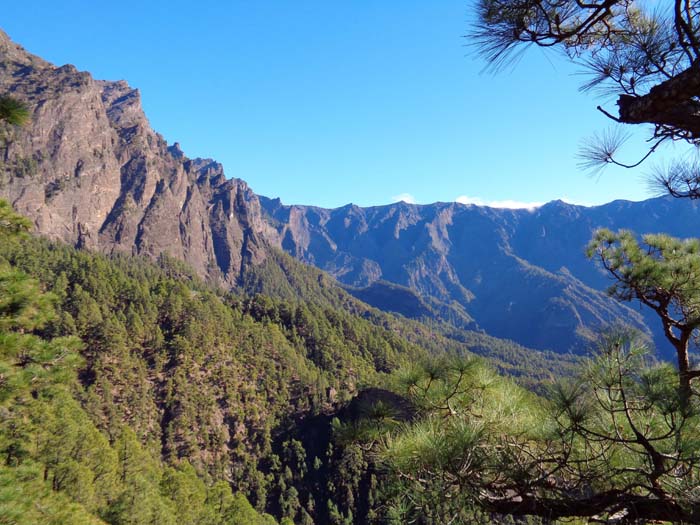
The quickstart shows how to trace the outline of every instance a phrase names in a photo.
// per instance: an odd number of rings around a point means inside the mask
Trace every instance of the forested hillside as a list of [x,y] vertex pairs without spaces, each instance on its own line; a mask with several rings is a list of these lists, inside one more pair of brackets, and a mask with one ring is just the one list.
[[[161,423],[154,418],[155,400],[148,393],[153,380],[144,364],[147,345],[154,350],[159,336],[162,345],[166,339],[153,330],[137,332],[135,311],[128,315],[125,309],[101,309],[90,294],[98,294],[103,300],[117,292],[124,301],[130,288],[139,289],[132,277],[128,285],[125,273],[119,276],[105,268],[86,275],[87,258],[70,260],[67,252],[51,256],[47,248],[36,245],[30,250],[48,257],[32,264],[26,253],[23,258],[36,272],[50,271],[51,265],[65,265],[65,271],[51,276],[53,293],[44,291],[48,283],[41,284],[8,261],[8,253],[28,244],[16,232],[28,224],[12,213],[6,203],[0,203],[0,238],[4,253],[0,261],[0,365],[2,369],[2,423],[0,427],[0,446],[2,450],[0,515],[5,523],[35,524],[40,523],[177,523],[276,523],[273,519],[256,513],[241,493],[234,494],[227,483],[204,482],[205,477],[198,477],[187,457],[174,453],[168,466],[161,458]],[[82,271],[84,277],[68,288],[66,278]],[[134,352],[137,339],[141,341],[140,356]],[[63,307],[70,300],[70,312]],[[126,335],[126,326],[133,334]]]
[[[222,515],[250,512],[246,498],[260,511],[294,519],[328,518],[331,508],[339,515],[371,509],[367,499],[347,500],[344,484],[359,484],[368,465],[363,455],[347,457],[307,436],[322,433],[328,446],[331,416],[362,388],[383,383],[382,376],[404,364],[426,358],[429,353],[469,355],[469,348],[496,356],[495,361],[530,385],[568,369],[567,361],[546,363],[546,356],[524,363],[525,349],[475,333],[440,334],[416,322],[398,319],[360,303],[317,270],[308,269],[280,252],[274,271],[284,268],[284,275],[265,274],[264,268],[245,280],[252,289],[286,299],[255,293],[239,295],[210,287],[179,261],[163,256],[156,263],[144,258],[99,255],[32,237],[6,234],[0,249],[4,271],[4,367],[10,377],[25,378],[30,383],[5,390],[6,412],[2,427],[7,483],[14,486],[21,475],[29,498],[55,506],[55,512],[73,512],[112,523],[145,523],[151,520],[181,519],[189,511],[193,523],[249,523]],[[37,368],[51,373],[46,385],[32,377]],[[214,496],[234,510],[212,510]],[[320,472],[337,483],[332,490],[319,480]],[[21,503],[13,496],[7,501],[8,512]],[[5,204],[4,215],[19,221]],[[127,510],[136,503],[142,514]],[[361,469],[351,476],[346,469]]]
[[[233,297],[221,297],[194,278],[190,278],[175,261],[162,260],[162,269],[143,259],[110,259],[37,240],[26,240],[21,243],[3,244],[3,255],[9,264],[10,279],[21,280],[23,271],[37,278],[52,295],[41,295],[47,309],[53,297],[57,308],[42,328],[37,327],[37,340],[68,337],[84,360],[78,376],[65,385],[63,401],[84,421],[95,422],[94,434],[107,443],[127,435],[162,469],[161,456],[175,466],[183,459],[208,480],[229,480],[240,492],[250,495],[258,508],[265,509],[270,482],[262,462],[271,460],[274,435],[300,415],[319,411],[353,394],[360,382],[372,382],[379,370],[396,365],[398,359],[421,356],[422,350],[369,323],[338,312],[331,319],[302,305],[265,302],[260,298],[243,301]],[[104,516],[109,510],[99,505],[89,508]],[[81,489],[68,484],[68,493],[77,496]],[[74,401],[68,394],[72,389],[78,398]],[[80,460],[69,456],[56,461]]]

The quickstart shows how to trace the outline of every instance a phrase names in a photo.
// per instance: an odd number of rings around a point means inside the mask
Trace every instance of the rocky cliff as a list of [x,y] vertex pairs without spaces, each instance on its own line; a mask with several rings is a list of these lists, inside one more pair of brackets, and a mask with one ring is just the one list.
[[0,179],[0,197],[8,198],[16,209],[33,220],[37,231],[49,237],[78,246],[110,253],[119,252],[156,256],[164,252],[187,262],[201,275],[227,286],[234,286],[244,265],[265,259],[267,249],[266,236],[276,236],[262,218],[259,200],[242,180],[225,178],[221,165],[211,160],[187,158],[177,144],[169,146],[163,138],[151,129],[142,109],[139,92],[124,82],[99,81],[69,65],[57,67],[27,52],[0,31],[0,91],[26,103],[33,117],[25,128],[4,127],[2,131]]

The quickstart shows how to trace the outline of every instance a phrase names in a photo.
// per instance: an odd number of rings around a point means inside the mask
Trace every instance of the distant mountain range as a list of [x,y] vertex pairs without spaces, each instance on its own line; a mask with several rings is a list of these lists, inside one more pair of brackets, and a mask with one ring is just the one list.
[[629,229],[641,233],[665,232],[682,237],[700,236],[700,210],[695,202],[664,197],[639,202],[617,201],[601,206],[585,207],[554,201],[533,210],[510,210],[452,203],[417,205],[403,203],[367,208],[350,205],[330,210],[308,206],[285,206],[277,199],[260,198],[263,207],[279,234],[283,248],[299,259],[327,271],[364,300],[387,310],[402,312],[407,306],[405,290],[397,287],[393,292],[384,285],[380,294],[377,283],[389,282],[413,289],[421,297],[439,301],[443,305],[457,305],[477,326],[498,337],[511,339],[531,348],[558,350],[579,350],[607,324],[622,322],[653,331],[662,350],[665,344],[656,319],[633,304],[624,305],[610,299],[603,292],[611,283],[608,276],[583,254],[595,228]]
[[350,205],[331,210],[310,206],[284,206],[279,200],[257,196],[244,181],[226,178],[221,165],[210,159],[188,159],[177,144],[171,145],[151,129],[141,107],[139,93],[124,82],[99,81],[70,65],[57,67],[25,51],[0,31],[0,90],[24,101],[32,112],[31,124],[21,129],[3,128],[0,146],[0,197],[9,199],[17,210],[32,219],[39,233],[77,246],[109,253],[132,253],[155,257],[164,252],[182,260],[212,283],[231,288],[244,286],[248,270],[274,263],[279,249],[334,276],[354,296],[378,308],[425,321],[435,321],[512,340],[527,347],[564,353],[583,351],[599,331],[612,324],[624,322],[651,334],[663,345],[656,320],[633,304],[623,305],[607,297],[603,291],[611,282],[583,253],[595,227],[626,228],[639,232],[667,232],[680,237],[700,236],[700,212],[694,202],[657,198],[638,203],[623,201],[588,208],[555,201],[534,210],[510,210],[451,203],[416,205],[402,203],[366,208]]

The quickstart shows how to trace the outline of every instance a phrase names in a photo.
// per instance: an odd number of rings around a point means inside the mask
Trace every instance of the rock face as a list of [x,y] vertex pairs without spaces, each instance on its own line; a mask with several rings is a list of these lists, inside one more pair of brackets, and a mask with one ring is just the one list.
[[243,265],[264,260],[267,248],[266,235],[276,236],[262,218],[259,200],[242,180],[226,180],[221,165],[211,160],[188,159],[176,144],[169,147],[163,138],[151,129],[142,109],[139,92],[123,82],[98,81],[69,65],[58,67],[28,53],[0,31],[0,92],[24,101],[32,113],[31,123],[23,129],[2,128],[0,196],[9,200],[17,210],[33,219],[37,231],[48,237],[86,248],[108,252],[123,252],[156,256],[164,252],[187,262],[200,274],[223,285],[235,286]]

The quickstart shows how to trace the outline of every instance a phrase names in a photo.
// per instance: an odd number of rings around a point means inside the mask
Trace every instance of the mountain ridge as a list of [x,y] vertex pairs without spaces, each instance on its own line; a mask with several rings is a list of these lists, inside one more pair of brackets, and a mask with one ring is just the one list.
[[[612,302],[599,293],[611,284],[610,278],[593,262],[587,260],[583,254],[595,228],[630,229],[639,233],[666,232],[679,237],[700,236],[697,226],[700,215],[697,203],[662,196],[642,201],[616,200],[597,206],[583,206],[555,200],[533,209],[504,209],[460,203],[439,203],[424,205],[401,203],[363,208],[346,206],[328,210],[297,205],[284,207],[279,200],[261,199],[264,209],[280,223],[288,209],[295,209],[297,223],[286,225],[280,233],[288,236],[287,251],[328,271],[346,285],[361,287],[382,279],[415,289],[427,295],[437,295],[434,282],[422,282],[404,270],[419,258],[408,258],[397,274],[395,265],[382,266],[381,255],[367,258],[368,246],[396,242],[398,233],[382,237],[381,224],[397,213],[411,213],[429,234],[438,237],[435,243],[423,242],[422,253],[435,252],[448,268],[444,271],[447,282],[458,275],[460,285],[468,291],[452,297],[445,285],[437,294],[438,299],[445,301],[456,300],[491,334],[512,339],[535,348],[546,346],[553,349],[552,341],[567,341],[564,331],[551,338],[525,340],[516,332],[499,330],[498,314],[508,313],[514,289],[504,294],[504,286],[484,287],[484,271],[500,261],[502,273],[517,275],[521,283],[526,282],[535,267],[544,270],[535,272],[557,293],[536,297],[540,302],[527,301],[517,315],[508,316],[508,322],[524,318],[532,311],[538,312],[535,319],[546,323],[547,309],[541,305],[555,303],[567,289],[580,299],[579,304],[589,303],[595,308],[585,308],[584,315],[596,317],[596,311],[609,311],[589,327],[591,323],[581,322],[581,310],[570,303],[565,305],[570,311],[566,328],[572,332],[593,328],[589,336],[568,338],[567,347],[581,347],[594,333],[614,318],[632,319],[635,326],[646,325],[652,329],[657,345],[663,349],[666,343],[657,320],[648,312]],[[326,226],[336,220],[348,225],[361,224],[344,240],[353,243],[347,254],[337,247],[344,244],[336,238],[338,232]],[[307,209],[313,209],[314,215],[325,217],[324,221],[307,221],[307,230],[299,237],[308,243],[294,243],[293,225],[305,224],[302,217]],[[468,249],[475,243],[480,245],[480,251],[470,250],[475,262],[460,260],[460,254],[448,254],[453,247]],[[325,238],[331,241],[324,251],[313,248]],[[376,222],[375,232],[369,232],[368,223]],[[417,237],[414,233],[411,243],[415,252]],[[440,275],[439,271],[429,272],[432,279]],[[310,237],[315,231],[317,236],[315,245]],[[346,211],[353,219],[340,217]],[[369,236],[373,238],[364,242],[357,240]],[[471,218],[459,223],[459,216]],[[480,220],[483,228],[474,227]],[[339,260],[345,261],[345,266],[337,264]],[[402,252],[392,251],[393,257]]]
[[[365,208],[352,204],[337,208],[283,204],[280,200],[256,195],[242,179],[227,179],[222,165],[211,159],[188,158],[177,143],[170,144],[151,128],[141,105],[139,92],[124,81],[99,81],[69,65],[57,67],[25,51],[0,31],[0,90],[27,103],[33,117],[24,129],[3,126],[0,153],[5,161],[0,168],[0,197],[7,198],[20,213],[31,218],[37,232],[52,239],[101,252],[138,254],[156,258],[163,252],[186,262],[201,276],[220,287],[238,288],[250,283],[249,273],[275,259],[274,250],[282,249],[295,258],[329,273],[345,286],[360,290],[382,280],[414,291],[420,301],[434,306],[436,320],[475,323],[469,327],[540,350],[584,352],[600,330],[622,321],[648,334],[652,329],[661,343],[653,319],[604,295],[605,277],[582,253],[594,227],[627,227],[642,232],[650,226],[681,236],[697,235],[697,205],[656,198],[638,203],[621,200],[590,208],[556,200],[534,209],[512,210],[452,202],[419,205],[402,202]],[[383,290],[383,309],[402,314],[398,307]]]
[[221,165],[209,159],[188,159],[176,145],[168,145],[164,138],[152,130],[142,108],[139,92],[124,81],[94,80],[91,75],[70,65],[57,67],[28,53],[0,32],[1,67],[0,90],[25,102],[33,115],[26,128],[15,129],[5,125],[4,162],[0,176],[0,194],[9,200],[18,211],[32,219],[37,231],[50,238],[108,253],[119,252],[156,256],[163,252],[184,260],[206,278],[226,286],[234,286],[246,261],[256,263],[265,257],[264,229],[257,201],[245,182],[239,179],[226,179]]
[[[347,286],[362,289],[380,279],[411,288],[422,294],[447,303],[455,301],[488,333],[540,349],[584,351],[599,331],[621,319],[645,332],[654,318],[643,319],[639,312],[605,296],[606,278],[594,264],[584,257],[584,248],[596,227],[616,227],[648,226],[619,219],[616,209],[657,208],[658,213],[673,217],[685,204],[662,198],[637,203],[619,200],[607,205],[587,207],[555,201],[533,210],[514,210],[456,203],[438,203],[430,205],[399,203],[373,207],[345,206],[333,209],[297,205],[285,206],[278,200],[260,197],[261,204],[276,225],[285,250],[303,261],[326,270]],[[695,230],[667,224],[665,230],[677,234],[691,234]],[[690,218],[697,216],[697,206],[684,206]],[[655,215],[645,210],[643,216]]]

